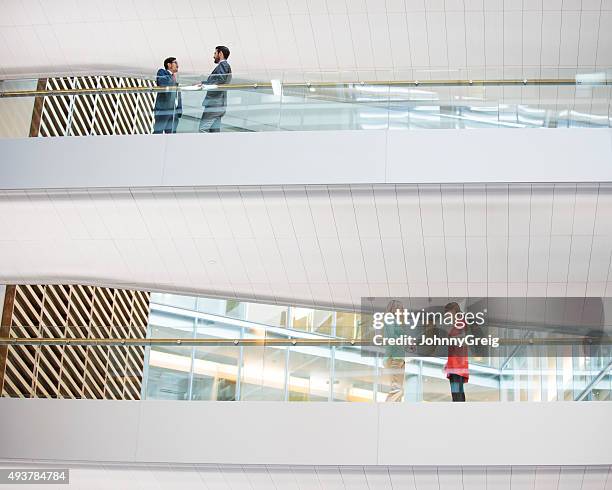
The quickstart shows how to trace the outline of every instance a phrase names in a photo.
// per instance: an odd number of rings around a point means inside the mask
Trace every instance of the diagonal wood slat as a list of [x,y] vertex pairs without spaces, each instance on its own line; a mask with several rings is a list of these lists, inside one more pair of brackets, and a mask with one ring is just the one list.
[[[5,348],[0,365],[0,397],[30,397],[113,399],[140,399],[144,364],[144,348],[140,346],[38,346],[10,345]],[[145,338],[147,329],[150,294],[145,292],[75,285],[20,285],[7,287],[8,298],[5,302],[3,316],[3,335],[16,339],[35,338],[65,339],[102,337],[109,339]]]

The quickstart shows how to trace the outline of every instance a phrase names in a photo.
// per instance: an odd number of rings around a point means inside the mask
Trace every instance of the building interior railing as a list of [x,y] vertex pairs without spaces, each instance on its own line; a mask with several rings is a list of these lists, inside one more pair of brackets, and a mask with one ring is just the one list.
[[[92,397],[96,398],[231,401],[307,401],[386,402],[393,388],[392,377],[383,353],[370,354],[365,349],[363,316],[357,311],[333,310],[157,293],[151,293],[147,327],[115,324],[105,327],[97,312],[91,325],[45,326],[56,322],[53,304],[60,301],[54,289],[48,292],[40,326],[23,324],[22,303],[36,300],[29,289],[19,290],[13,315],[14,327],[0,336],[0,369],[4,369],[2,347],[8,345],[9,357],[2,396],[68,398]],[[557,328],[552,338],[537,325],[514,327],[489,325],[486,330],[500,339],[500,349],[469,349],[469,382],[464,386],[468,402],[491,401],[502,402],[612,401],[612,338],[609,327],[604,327],[605,336],[581,336],[566,327]],[[446,402],[452,399],[444,367],[448,358],[435,351],[405,355],[402,402]],[[122,293],[108,313],[119,319],[131,300]],[[99,311],[106,296],[93,302],[94,310]]]
[[[385,402],[391,388],[383,357],[364,357],[359,346],[350,343],[360,336],[360,315],[355,313],[160,294],[152,294],[148,339],[181,338],[186,342],[199,339],[261,339],[259,345],[240,344],[206,345],[152,345],[147,347],[142,398],[159,399],[204,400],[343,401]],[[571,341],[571,335],[564,336],[569,342],[542,345],[532,341],[538,336],[524,328],[503,333],[505,338],[516,340],[504,347],[503,356],[470,355],[470,376],[466,391],[467,401],[523,401],[612,400],[612,345],[584,346]],[[443,369],[446,357],[406,357],[403,402],[451,401],[449,384]],[[285,339],[284,345],[274,345],[274,341]]]
[[118,134],[150,134],[154,131],[156,97],[163,93],[180,93],[182,107],[171,109],[178,133],[197,133],[203,112],[203,102],[208,92],[225,93],[226,99],[221,125],[222,132],[302,131],[380,129],[386,130],[421,129],[520,128],[612,128],[612,74],[604,71],[576,75],[566,78],[451,78],[460,74],[445,74],[446,78],[435,78],[436,73],[429,73],[422,79],[398,79],[398,74],[375,74],[378,78],[350,79],[347,74],[324,75],[316,74],[305,75],[298,82],[289,77],[268,78],[234,74],[230,84],[198,86],[204,77],[180,75],[177,87],[157,87],[154,78],[143,76],[86,75],[0,81],[0,137],[113,135]]

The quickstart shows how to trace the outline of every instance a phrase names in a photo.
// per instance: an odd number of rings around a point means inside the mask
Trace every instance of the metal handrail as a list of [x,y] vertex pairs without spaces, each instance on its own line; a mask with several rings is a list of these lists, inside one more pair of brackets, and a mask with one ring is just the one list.
[[[320,339],[304,338],[252,338],[248,339],[192,338],[163,338],[155,339],[129,338],[125,339],[115,338],[6,338],[0,338],[0,345],[30,345],[34,346],[51,345],[79,345],[112,346],[120,345],[131,346],[152,346],[156,345],[181,346],[213,345],[220,346],[327,346],[372,346],[372,342],[361,339],[340,339],[324,338]],[[612,345],[612,337],[582,337],[578,339],[556,338],[542,339],[499,339],[499,345],[588,345],[592,344],[605,345]]]
[[[612,85],[612,80],[607,80],[588,82],[579,82],[572,78],[570,79],[504,79],[482,80],[421,80],[377,81],[323,82],[281,82],[281,86],[287,88],[310,88],[372,86],[438,87],[461,86],[469,87],[476,86],[541,86],[574,85],[593,86]],[[21,90],[0,92],[0,98],[19,97],[46,96],[84,95],[112,93],[135,93],[189,91],[194,91],[192,84],[187,86],[139,87],[109,87],[47,90]],[[213,85],[209,87],[202,85],[202,90],[221,90],[270,89],[274,86],[268,82],[254,82],[248,83]]]

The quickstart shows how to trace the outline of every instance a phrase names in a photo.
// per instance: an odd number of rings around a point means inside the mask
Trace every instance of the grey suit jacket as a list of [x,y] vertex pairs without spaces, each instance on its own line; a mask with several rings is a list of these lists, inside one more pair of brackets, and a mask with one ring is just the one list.
[[[203,117],[211,119],[223,116],[225,114],[225,110],[227,103],[227,92],[224,90],[208,90],[202,104],[204,108]],[[218,85],[223,84],[227,84],[231,82],[232,76],[231,68],[229,64],[226,60],[221,60],[206,80],[201,83],[206,84],[214,84]]]

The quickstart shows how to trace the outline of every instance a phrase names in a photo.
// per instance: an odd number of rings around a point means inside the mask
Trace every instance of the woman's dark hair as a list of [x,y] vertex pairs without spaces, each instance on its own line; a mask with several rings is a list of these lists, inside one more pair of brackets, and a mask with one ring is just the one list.
[[169,57],[164,60],[164,68],[167,69],[168,69],[168,65],[176,61],[176,58],[174,57]]
[[221,51],[219,52],[223,53],[225,59],[229,59],[228,58],[230,55],[230,49],[225,46],[216,46],[215,49],[217,51]]
[[453,312],[457,313],[462,311],[461,310],[459,304],[456,302],[449,302],[451,303],[447,303],[444,308],[445,312]]

